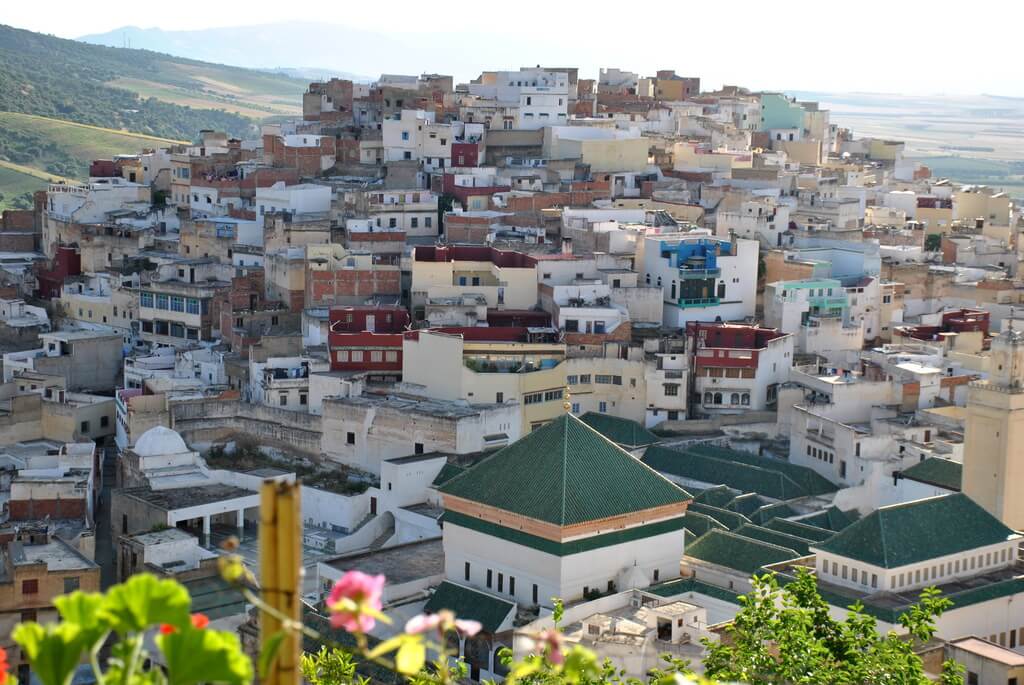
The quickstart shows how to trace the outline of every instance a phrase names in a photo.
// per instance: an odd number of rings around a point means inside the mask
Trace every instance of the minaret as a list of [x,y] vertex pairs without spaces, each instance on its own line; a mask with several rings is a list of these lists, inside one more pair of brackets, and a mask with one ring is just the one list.
[[962,490],[970,497],[1014,530],[1024,530],[1024,332],[1013,329],[1012,314],[1009,329],[992,340],[989,380],[971,383],[968,392]]

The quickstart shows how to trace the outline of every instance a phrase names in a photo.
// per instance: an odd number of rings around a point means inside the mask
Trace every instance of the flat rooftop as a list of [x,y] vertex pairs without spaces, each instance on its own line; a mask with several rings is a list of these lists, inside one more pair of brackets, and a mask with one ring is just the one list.
[[410,398],[391,395],[383,396],[365,396],[340,398],[331,400],[339,403],[363,407],[383,407],[390,408],[403,413],[412,413],[444,418],[461,418],[474,416],[480,413],[480,410],[498,406],[494,404],[475,404],[461,403],[453,401],[433,400],[422,398]]
[[209,504],[216,502],[254,496],[258,496],[256,492],[232,486],[220,484],[210,484],[200,486],[176,488],[161,490],[154,490],[148,487],[138,487],[125,489],[120,492],[125,496],[140,500],[160,509],[167,511]]
[[977,637],[971,636],[949,641],[949,645],[977,655],[983,658],[1011,667],[1019,667],[1024,666],[1024,655],[1007,648]]
[[342,572],[357,570],[372,575],[383,574],[387,577],[390,584],[399,584],[415,580],[444,574],[444,552],[441,538],[437,538],[395,546],[375,551],[340,557],[324,561],[328,565]]

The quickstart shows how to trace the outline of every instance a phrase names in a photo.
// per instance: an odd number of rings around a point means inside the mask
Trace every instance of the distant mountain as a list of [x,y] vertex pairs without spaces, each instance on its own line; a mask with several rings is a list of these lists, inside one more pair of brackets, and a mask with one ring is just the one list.
[[341,71],[311,67],[292,68],[284,67],[259,69],[266,72],[283,75],[288,77],[305,81],[327,80],[333,78],[350,80],[359,83],[372,83],[375,79],[372,77]]
[[[380,73],[419,74],[423,71],[450,74],[460,81],[477,76],[480,69],[516,68],[542,60],[555,64],[578,63],[579,45],[571,41],[554,43],[532,35],[462,32],[454,24],[452,30],[426,33],[382,33],[320,22],[279,22],[270,24],[177,31],[127,26],[104,33],[82,36],[79,40],[100,45],[148,49],[184,57],[257,69],[276,69],[282,65],[294,65],[300,58],[302,64],[315,65],[312,69],[296,69],[296,75],[328,75],[332,72],[342,73],[360,81],[374,80]],[[487,55],[487,64],[470,59],[471,55]]]
[[[283,75],[180,58],[145,50],[102,47],[0,25],[0,163],[8,164],[0,176],[0,207],[11,202],[12,194],[21,199],[31,177],[9,165],[41,170],[53,175],[83,177],[91,158],[138,149],[154,142],[123,135],[128,132],[176,140],[194,140],[201,129],[220,129],[238,137],[256,135],[258,121],[269,116],[298,113],[307,82]],[[107,131],[69,126],[66,122],[98,127]]]

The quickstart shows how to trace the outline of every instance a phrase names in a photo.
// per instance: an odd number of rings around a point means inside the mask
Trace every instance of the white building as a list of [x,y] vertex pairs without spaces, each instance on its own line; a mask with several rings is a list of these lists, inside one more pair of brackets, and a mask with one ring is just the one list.
[[759,242],[753,240],[737,239],[730,241],[695,232],[686,234],[648,235],[644,237],[641,254],[636,255],[643,273],[644,285],[661,288],[664,293],[664,325],[678,329],[693,321],[734,321],[754,316],[755,308]]
[[332,194],[330,187],[316,184],[307,183],[288,186],[282,180],[269,187],[260,187],[256,189],[254,202],[258,218],[268,213],[277,212],[286,212],[292,214],[309,214],[326,213],[330,211]]
[[469,93],[475,96],[518,107],[516,129],[537,129],[547,126],[563,124],[568,122],[569,102],[576,98],[575,85],[570,83],[568,73],[539,68],[523,68],[516,72],[486,72],[480,83],[469,83]]

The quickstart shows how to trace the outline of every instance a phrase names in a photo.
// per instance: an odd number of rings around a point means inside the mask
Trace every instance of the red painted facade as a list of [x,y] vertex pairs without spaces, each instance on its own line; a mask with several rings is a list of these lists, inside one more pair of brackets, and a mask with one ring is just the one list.
[[48,299],[59,297],[66,278],[81,274],[81,261],[80,256],[76,249],[71,247],[58,247],[50,269],[38,271],[36,275],[38,286],[36,293],[39,298]]
[[[381,333],[401,333],[407,329],[411,321],[409,313],[406,309],[400,306],[337,306],[330,309],[330,327],[331,333],[358,333],[366,331]],[[368,328],[367,317],[371,317],[372,326]]]
[[451,165],[457,167],[475,167],[479,165],[481,145],[479,142],[453,142],[451,148]]
[[686,327],[687,347],[693,360],[692,368],[712,367],[749,368],[758,368],[759,351],[767,346],[768,342],[785,335],[776,329],[754,326],[718,323],[689,322]]

